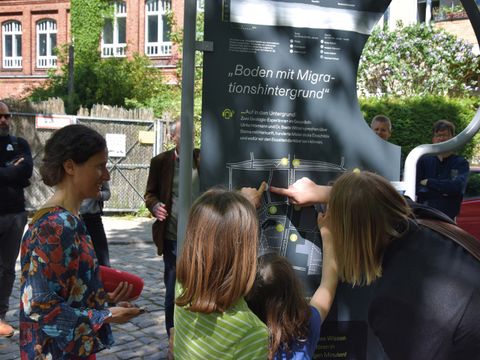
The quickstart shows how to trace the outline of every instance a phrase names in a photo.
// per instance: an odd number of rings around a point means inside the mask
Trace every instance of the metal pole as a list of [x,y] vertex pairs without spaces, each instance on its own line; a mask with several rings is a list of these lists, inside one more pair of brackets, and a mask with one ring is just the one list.
[[432,13],[432,0],[427,0],[426,3],[425,18],[425,22],[427,26],[430,26]]
[[73,106],[74,84],[74,48],[73,43],[69,45],[68,50],[68,81],[67,85],[68,101],[68,113],[69,113],[73,110]]
[[185,0],[184,5],[184,27],[183,50],[182,79],[181,125],[180,161],[179,182],[178,224],[177,229],[177,253],[179,254],[182,247],[186,229],[187,218],[191,203],[191,188],[193,159],[192,155],[193,151],[193,124],[194,100],[195,51],[196,31],[196,0]]

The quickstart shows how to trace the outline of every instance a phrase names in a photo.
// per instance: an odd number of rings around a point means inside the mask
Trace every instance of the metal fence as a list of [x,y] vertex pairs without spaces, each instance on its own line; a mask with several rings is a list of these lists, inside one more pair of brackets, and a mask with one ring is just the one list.
[[[151,158],[163,150],[163,146],[166,142],[166,120],[142,120],[120,119],[100,118],[77,116],[71,117],[72,123],[84,124],[94,129],[104,136],[108,134],[121,135],[125,141],[124,151],[121,156],[109,156],[108,168],[111,176],[110,186],[111,190],[111,199],[105,203],[104,211],[121,212],[130,212],[139,210],[144,205],[143,196],[146,185]],[[43,184],[38,170],[43,156],[43,149],[46,142],[54,130],[36,127],[36,114],[20,113],[12,113],[11,131],[12,135],[25,138],[30,145],[34,164],[34,168],[30,186],[25,189],[26,205],[28,210],[38,209],[53,193],[53,189]],[[145,143],[140,141],[140,131],[154,131],[154,143]],[[65,115],[58,115],[65,118],[69,117]]]

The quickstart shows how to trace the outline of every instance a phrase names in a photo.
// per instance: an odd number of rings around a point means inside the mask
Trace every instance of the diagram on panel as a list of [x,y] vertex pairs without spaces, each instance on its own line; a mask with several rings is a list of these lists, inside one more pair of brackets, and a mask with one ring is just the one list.
[[[260,227],[260,238],[259,251],[260,255],[265,253],[274,251],[283,256],[287,257],[309,288],[306,293],[315,290],[320,279],[322,264],[321,238],[317,223],[317,210],[313,207],[301,207],[290,205],[287,198],[266,191],[258,211]],[[292,158],[289,153],[286,157],[275,159],[256,159],[253,153],[250,153],[250,159],[234,163],[227,163],[229,188],[236,189],[253,184],[259,184],[263,181],[267,182],[269,186],[287,187],[302,177],[306,176],[317,182],[321,177],[331,179],[345,171],[343,160],[340,165],[321,161]]]

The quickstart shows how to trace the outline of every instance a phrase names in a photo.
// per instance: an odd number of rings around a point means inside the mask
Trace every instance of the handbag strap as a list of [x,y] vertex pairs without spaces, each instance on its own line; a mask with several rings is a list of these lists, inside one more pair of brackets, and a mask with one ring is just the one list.
[[447,237],[461,246],[471,254],[478,260],[480,261],[480,241],[464,230],[453,224],[447,222],[429,219],[418,219],[417,217],[416,222]]
[[33,216],[31,220],[32,225],[33,224],[46,214],[52,211],[56,208],[55,206],[51,206],[51,207],[42,208],[36,211]]

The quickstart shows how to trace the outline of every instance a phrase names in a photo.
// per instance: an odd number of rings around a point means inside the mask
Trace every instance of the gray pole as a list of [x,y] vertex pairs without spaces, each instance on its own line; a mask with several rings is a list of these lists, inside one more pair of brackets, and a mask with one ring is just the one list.
[[73,107],[74,83],[74,48],[73,41],[72,39],[72,44],[69,45],[68,50],[68,81],[67,85],[68,101],[68,108],[67,113],[71,112]]
[[432,0],[427,0],[426,3],[425,20],[426,25],[429,26],[431,25],[432,7]]
[[195,67],[196,15],[196,0],[185,0],[184,5],[184,27],[183,50],[182,79],[181,125],[180,163],[179,180],[178,226],[177,227],[177,249],[179,254],[182,247],[185,233],[188,213],[191,205],[191,192],[192,170],[193,160],[192,156],[193,148],[193,124],[194,102],[194,83]]
[[467,127],[463,131],[453,138],[445,142],[434,144],[426,144],[420,145],[410,151],[406,159],[404,170],[405,194],[412,199],[416,200],[416,165],[421,156],[428,154],[437,154],[456,150],[460,148],[470,141],[480,128],[480,108],[474,117]]

